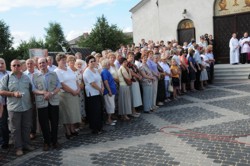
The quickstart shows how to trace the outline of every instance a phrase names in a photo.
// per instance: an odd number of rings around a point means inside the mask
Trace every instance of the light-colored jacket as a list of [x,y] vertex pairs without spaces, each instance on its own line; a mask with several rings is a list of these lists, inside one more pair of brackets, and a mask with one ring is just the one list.
[[[61,88],[61,85],[56,73],[54,72],[49,71],[45,74],[44,74],[40,72],[34,74],[33,77],[32,82],[33,86],[32,90],[34,91],[36,90],[52,92],[53,91],[57,88]],[[45,100],[44,97],[44,95],[40,95],[36,94],[35,97],[36,104],[37,108],[42,108],[47,107],[49,103],[54,106],[57,105],[59,105],[59,95],[57,94],[53,95],[49,100]]]

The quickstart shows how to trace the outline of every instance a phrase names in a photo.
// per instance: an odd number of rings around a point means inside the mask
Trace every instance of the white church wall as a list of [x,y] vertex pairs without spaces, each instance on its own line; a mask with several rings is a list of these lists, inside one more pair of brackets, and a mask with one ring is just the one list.
[[195,29],[196,35],[196,39],[198,42],[199,36],[206,33],[213,34],[213,22],[214,0],[169,0],[158,0],[158,8],[156,4],[156,0],[151,0],[135,12],[132,13],[133,31],[134,41],[136,44],[140,42],[141,38],[145,38],[146,40],[153,39],[154,41],[161,40],[167,41],[173,39],[178,39],[177,32],[178,24],[183,18],[182,14],[184,9],[188,10],[187,11],[187,18],[193,21]]

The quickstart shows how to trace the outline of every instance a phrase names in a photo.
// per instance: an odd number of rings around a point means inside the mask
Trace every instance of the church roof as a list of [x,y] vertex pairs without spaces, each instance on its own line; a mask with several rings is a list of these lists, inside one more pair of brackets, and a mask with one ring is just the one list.
[[151,0],[142,0],[132,8],[129,10],[129,12],[134,13],[138,10],[145,4]]

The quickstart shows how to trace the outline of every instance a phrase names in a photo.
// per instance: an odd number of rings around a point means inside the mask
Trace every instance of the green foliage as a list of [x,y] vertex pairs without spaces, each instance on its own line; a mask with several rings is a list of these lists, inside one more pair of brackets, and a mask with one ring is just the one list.
[[98,52],[100,52],[103,50],[108,49],[115,50],[119,49],[121,43],[122,44],[128,44],[132,43],[132,39],[127,36],[115,25],[109,25],[103,14],[102,16],[97,18],[97,21],[92,30],[87,38],[82,37],[77,44],[81,47],[88,47],[92,50],[94,50]]
[[29,58],[29,49],[37,48],[41,48],[41,49],[45,48],[45,45],[43,40],[41,39],[37,40],[35,37],[31,37],[28,42],[26,41],[21,41],[21,42],[17,49],[19,51],[21,59],[25,59],[25,60]]
[[0,20],[0,54],[2,55],[11,48],[11,47],[13,43],[13,37],[12,37],[10,32],[9,30],[9,26],[5,24],[6,23],[2,20]]
[[15,49],[11,48],[12,49],[6,50],[2,55],[1,53],[0,57],[4,59],[6,63],[6,66],[7,70],[10,70],[10,64],[13,59],[22,59],[22,57],[20,55],[20,51],[19,51]]
[[63,46],[67,46],[66,45],[64,34],[62,28],[60,24],[55,22],[56,23],[50,22],[48,28],[45,28],[45,30],[47,34],[45,36],[45,45],[49,52],[50,51],[63,51],[61,45]]

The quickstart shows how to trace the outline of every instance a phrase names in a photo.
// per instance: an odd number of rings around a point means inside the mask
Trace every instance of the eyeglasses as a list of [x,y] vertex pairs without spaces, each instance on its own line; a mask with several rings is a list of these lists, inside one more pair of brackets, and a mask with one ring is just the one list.
[[14,65],[11,66],[13,67],[20,67],[22,65],[18,64],[14,64]]
[[45,64],[47,62],[41,62],[38,64]]

